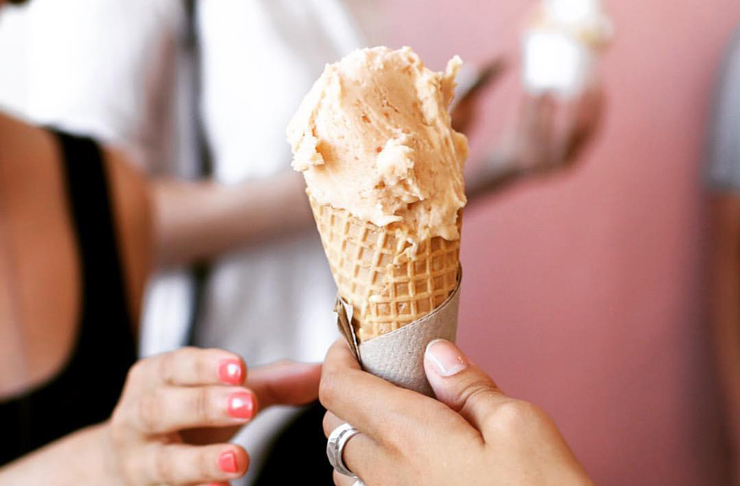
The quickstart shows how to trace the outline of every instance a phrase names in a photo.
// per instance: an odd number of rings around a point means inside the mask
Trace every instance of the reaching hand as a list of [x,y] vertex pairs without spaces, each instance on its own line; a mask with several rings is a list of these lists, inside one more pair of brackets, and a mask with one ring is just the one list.
[[246,451],[238,445],[221,443],[198,446],[184,443],[182,432],[200,428],[225,429],[232,432],[252,419],[258,411],[258,405],[265,408],[273,404],[295,404],[306,403],[316,399],[320,366],[284,363],[256,370],[247,377],[247,368],[238,356],[223,350],[186,348],[140,361],[131,369],[122,396],[109,423],[109,474],[123,484],[139,486],[161,484],[174,485],[227,484],[228,480],[240,477],[248,470],[249,458]]
[[487,158],[471,166],[466,176],[467,182],[466,192],[471,202],[486,194],[500,190],[513,182],[532,175],[544,174],[571,167],[579,158],[583,151],[594,138],[600,126],[604,111],[604,95],[600,87],[593,87],[576,98],[569,100],[562,100],[548,94],[532,95],[526,94],[522,103],[518,120],[513,132],[501,142]]

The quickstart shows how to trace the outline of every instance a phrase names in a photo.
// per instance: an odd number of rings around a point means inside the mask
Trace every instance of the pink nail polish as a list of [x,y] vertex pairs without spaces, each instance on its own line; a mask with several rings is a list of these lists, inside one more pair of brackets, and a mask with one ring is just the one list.
[[227,473],[236,473],[238,469],[236,455],[233,451],[229,451],[221,454],[218,459],[219,468],[223,471]]
[[237,392],[229,395],[228,406],[228,414],[232,417],[242,419],[250,419],[253,417],[255,405],[253,396],[249,393],[245,392]]
[[455,345],[448,341],[439,339],[432,341],[427,347],[425,357],[433,366],[434,370],[442,377],[450,377],[464,370],[468,367],[468,362],[461,352]]
[[243,379],[242,366],[240,360],[230,359],[225,359],[219,364],[218,375],[220,381],[227,384],[240,385]]

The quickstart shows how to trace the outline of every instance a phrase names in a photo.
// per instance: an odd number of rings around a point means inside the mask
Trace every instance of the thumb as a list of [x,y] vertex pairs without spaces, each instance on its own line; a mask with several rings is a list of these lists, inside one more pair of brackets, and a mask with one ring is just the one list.
[[261,408],[265,409],[273,405],[299,405],[311,402],[318,398],[318,390],[321,373],[321,365],[300,363],[289,361],[282,361],[249,371],[248,379],[246,384],[256,395]]
[[447,405],[455,411],[459,413],[478,430],[482,430],[482,424],[485,418],[495,407],[508,400],[492,379],[479,368],[471,363],[461,350],[452,343],[446,340],[440,339],[430,342],[426,349],[424,360],[425,372],[438,400]]

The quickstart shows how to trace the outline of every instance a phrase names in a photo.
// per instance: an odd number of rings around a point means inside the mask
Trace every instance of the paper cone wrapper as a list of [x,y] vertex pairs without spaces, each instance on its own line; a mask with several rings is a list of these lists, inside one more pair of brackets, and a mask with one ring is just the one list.
[[435,339],[444,339],[454,342],[456,337],[461,275],[458,271],[457,286],[444,303],[425,316],[396,330],[364,342],[360,343],[352,322],[353,307],[338,297],[336,308],[338,327],[348,342],[355,356],[365,371],[382,378],[398,386],[430,396],[435,396],[425,376],[423,363],[425,350],[428,344]]

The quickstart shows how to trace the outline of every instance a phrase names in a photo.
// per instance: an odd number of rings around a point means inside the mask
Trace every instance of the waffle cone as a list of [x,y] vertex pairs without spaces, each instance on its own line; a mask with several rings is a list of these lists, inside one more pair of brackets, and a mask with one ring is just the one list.
[[423,317],[442,304],[456,288],[458,273],[460,240],[450,241],[437,237],[419,242],[415,250],[407,241],[397,238],[395,226],[379,227],[354,217],[347,211],[318,203],[309,196],[310,202],[329,264],[340,295],[345,301],[353,306],[353,324],[361,343],[395,330]]

